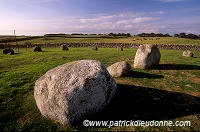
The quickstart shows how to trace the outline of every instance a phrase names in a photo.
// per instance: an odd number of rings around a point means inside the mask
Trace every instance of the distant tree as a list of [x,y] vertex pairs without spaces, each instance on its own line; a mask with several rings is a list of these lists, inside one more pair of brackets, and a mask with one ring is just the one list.
[[161,33],[159,33],[158,32],[157,37],[163,37],[165,36]]
[[187,37],[191,39],[198,39],[199,37],[197,35],[193,34],[188,34]]
[[112,33],[107,34],[110,36],[113,36],[115,34],[111,32]]
[[121,33],[121,36],[126,36],[126,34],[125,33]]
[[84,35],[81,33],[73,33],[70,35]]
[[127,33],[127,36],[130,37],[132,35],[129,33]]
[[167,37],[172,37],[168,34],[165,34],[162,36]]
[[179,37],[179,35],[178,34],[174,34],[174,37]]
[[153,33],[151,33],[149,37],[155,37],[155,34]]
[[66,34],[60,33],[58,34],[45,34],[44,37],[62,37],[66,36]]
[[120,33],[118,33],[117,36],[122,36],[122,34]]
[[179,36],[181,38],[186,38],[187,37],[186,33],[180,33]]
[[146,36],[146,33],[142,33],[141,36],[144,37]]

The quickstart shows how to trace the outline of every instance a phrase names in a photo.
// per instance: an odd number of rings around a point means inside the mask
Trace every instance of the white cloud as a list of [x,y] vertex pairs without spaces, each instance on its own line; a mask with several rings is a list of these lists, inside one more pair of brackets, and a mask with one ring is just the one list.
[[140,17],[136,19],[136,22],[140,22],[139,23],[147,21],[153,21],[161,19],[157,17]]
[[[123,13],[111,15],[102,15],[95,17],[84,18],[80,18],[73,27],[75,29],[85,31],[95,31],[100,30],[105,31],[109,31],[111,32],[112,30],[119,31],[132,31],[136,26],[137,25],[143,24],[147,22],[151,22],[161,19],[158,17],[152,17],[146,16],[151,14],[147,13],[149,14],[142,13],[138,13],[128,12],[127,13]],[[161,14],[164,12],[160,11],[156,11],[158,12],[153,12],[153,14]]]
[[60,0],[35,0],[30,2],[37,3],[43,3],[54,2],[58,2]]
[[155,28],[146,28],[144,29],[139,29],[138,32],[141,33],[157,33],[159,30]]
[[161,18],[147,17],[138,17],[136,18],[123,20],[117,21],[116,24],[130,24],[141,23],[147,21],[151,21],[160,19]]
[[133,25],[125,25],[124,28],[130,29],[134,27]]
[[[91,33],[98,33],[121,32],[128,32],[136,34],[138,33],[147,32],[151,33],[152,32],[157,33],[161,32],[162,33],[169,33],[173,35],[173,33],[187,32],[198,33],[200,29],[199,26],[199,18],[194,18],[195,23],[190,20],[182,20],[184,19],[174,21],[172,18],[172,20],[162,21],[161,18],[165,17],[161,15],[166,12],[160,10],[152,12],[132,12],[113,14],[109,15],[105,14],[93,14],[85,16],[79,17],[74,17],[69,16],[61,17],[58,16],[53,19],[49,18],[47,19],[43,18],[41,19],[33,18],[29,19],[21,18],[16,19],[14,18],[4,19],[1,21],[0,28],[1,29],[0,33],[7,32],[12,34],[15,29],[18,35],[23,34],[29,34],[29,30],[31,35],[35,34],[58,33],[70,33],[74,32]],[[160,24],[160,20],[163,22]]]
[[156,11],[154,12],[150,12],[150,14],[164,14],[164,11]]
[[124,17],[128,18],[132,18],[137,17],[145,14],[141,12],[140,13],[136,12],[137,13],[131,12],[127,12],[125,13],[116,14],[114,15],[115,17],[126,18]]
[[94,18],[85,18],[87,19],[83,18],[79,20],[81,23],[95,22],[104,21],[106,21],[114,17],[115,16],[110,15],[112,16],[102,16]]

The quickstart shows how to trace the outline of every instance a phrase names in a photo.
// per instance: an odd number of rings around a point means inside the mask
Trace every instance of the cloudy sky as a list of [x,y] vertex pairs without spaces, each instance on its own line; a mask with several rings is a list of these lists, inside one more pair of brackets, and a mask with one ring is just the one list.
[[200,0],[0,0],[0,35],[12,35],[15,29],[17,35],[42,35],[48,33],[108,33],[112,32],[116,33],[121,32],[134,34],[143,33],[141,32],[149,33],[153,32],[156,33],[167,33],[171,34],[183,32],[188,33],[200,34]]

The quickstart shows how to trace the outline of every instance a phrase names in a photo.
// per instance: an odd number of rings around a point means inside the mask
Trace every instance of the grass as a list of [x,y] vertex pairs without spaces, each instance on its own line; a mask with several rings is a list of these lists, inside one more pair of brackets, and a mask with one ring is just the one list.
[[131,73],[125,77],[121,78],[114,78],[119,86],[113,99],[108,107],[100,113],[97,113],[88,119],[93,120],[170,120],[174,121],[179,120],[188,120],[192,122],[192,127],[110,127],[112,128],[104,127],[62,126],[60,124],[42,116],[36,106],[33,94],[34,82],[47,71],[59,65],[76,60],[87,59],[93,59],[101,61],[106,67],[118,61],[124,60],[129,62],[133,67],[133,62],[136,49],[124,49],[124,51],[118,51],[115,49],[110,48],[110,49],[101,48],[97,51],[92,51],[88,48],[72,48],[68,51],[61,51],[57,48],[47,49],[43,49],[43,52],[32,52],[32,49],[21,49],[14,55],[6,55],[0,54],[0,131],[20,130],[29,131],[43,130],[50,131],[82,130],[96,131],[107,130],[121,130],[129,131],[133,130],[144,131],[156,131],[160,130],[167,131],[180,131],[184,130],[189,131],[196,131],[200,130],[200,66],[200,54],[198,51],[194,51],[194,58],[188,58],[182,57],[182,51],[161,50],[161,58],[160,65],[157,69],[147,70],[132,69]]
[[[96,37],[87,38],[89,37],[83,38],[74,38],[56,37],[40,38],[29,40],[22,41],[18,41],[18,44],[22,45],[27,43],[28,42],[32,43],[33,44],[43,44],[47,43],[51,44],[60,43],[96,43],[128,43],[145,44],[189,44],[198,45],[200,44],[200,40],[189,39],[185,38],[169,37],[138,37],[132,36],[134,37],[122,38],[100,38]],[[10,42],[10,44],[15,44],[15,42]],[[153,38],[153,40],[149,40],[149,38]],[[158,40],[156,40],[156,38],[161,38]],[[142,41],[140,40],[136,40],[138,39],[142,39]],[[132,40],[136,39],[135,40],[135,41]]]

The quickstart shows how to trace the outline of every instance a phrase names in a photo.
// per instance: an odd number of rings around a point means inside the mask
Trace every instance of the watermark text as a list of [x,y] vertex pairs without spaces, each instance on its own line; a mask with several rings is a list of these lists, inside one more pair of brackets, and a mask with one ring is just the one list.
[[83,123],[84,126],[87,127],[110,127],[108,128],[112,127],[125,126],[145,126],[143,127],[148,126],[170,126],[168,127],[179,126],[181,127],[186,126],[191,126],[191,121],[156,121],[154,120],[150,121],[134,120],[126,120],[110,121],[96,121],[84,120]]

